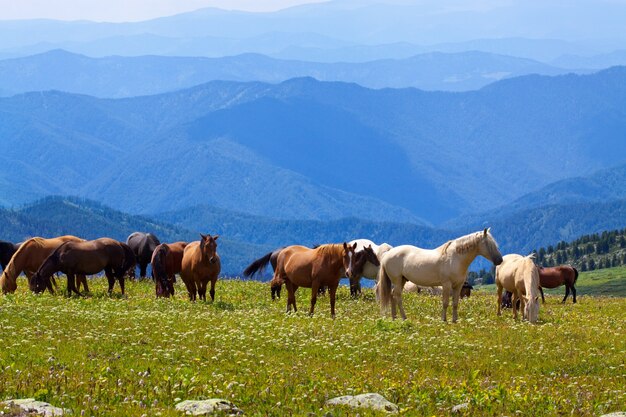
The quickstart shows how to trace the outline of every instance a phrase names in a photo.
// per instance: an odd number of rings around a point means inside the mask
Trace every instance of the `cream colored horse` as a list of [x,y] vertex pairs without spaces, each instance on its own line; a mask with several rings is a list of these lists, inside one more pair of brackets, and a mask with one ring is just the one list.
[[517,299],[521,300],[521,308],[523,312],[523,317],[527,319],[532,323],[536,322],[538,318],[539,308],[539,273],[533,261],[535,255],[524,256],[516,254],[504,255],[502,264],[496,267],[496,282],[498,294],[498,301],[497,314],[501,316],[501,311],[502,293],[504,289],[513,293],[512,304],[514,317],[517,319]]
[[474,233],[449,241],[437,248],[430,250],[408,245],[399,246],[392,249],[386,253],[382,260],[379,275],[379,283],[377,291],[383,313],[391,303],[391,310],[392,318],[396,318],[396,304],[399,308],[402,318],[407,319],[402,304],[402,289],[407,280],[421,286],[442,286],[443,290],[442,299],[443,303],[442,320],[446,321],[450,295],[452,292],[453,304],[453,322],[457,322],[458,314],[458,306],[461,290],[466,278],[468,267],[479,254],[497,265],[503,261],[496,242],[487,228],[483,231]]

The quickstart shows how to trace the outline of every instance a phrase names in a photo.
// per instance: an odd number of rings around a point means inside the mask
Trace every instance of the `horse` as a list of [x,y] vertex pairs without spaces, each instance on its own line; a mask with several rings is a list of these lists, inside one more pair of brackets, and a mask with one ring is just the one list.
[[466,281],[463,285],[460,294],[460,298],[469,298],[471,294],[471,289],[472,291],[473,287],[470,283]]
[[182,262],[185,247],[187,246],[187,242],[177,242],[169,244],[161,244],[156,247],[153,253],[151,261],[152,267],[152,277],[155,282],[156,294],[157,297],[167,297],[175,295],[174,284],[176,281],[175,275],[181,272]]
[[211,282],[210,296],[212,301],[214,301],[215,293],[215,285],[221,269],[220,257],[217,253],[217,240],[219,235],[212,236],[200,234],[202,240],[189,243],[184,249],[181,267],[180,275],[188,291],[190,301],[195,301],[198,295],[201,300],[206,301],[206,288],[209,281]]
[[[4,293],[13,293],[17,288],[17,278],[23,271],[28,279],[31,290],[34,290],[31,277],[36,272],[47,257],[59,246],[65,242],[72,241],[79,242],[84,240],[75,236],[67,235],[49,239],[38,237],[31,238],[22,243],[20,247],[14,254],[9,262],[6,266],[0,278],[0,287]],[[85,275],[79,275],[79,286],[81,282],[86,292],[89,292]],[[50,285],[50,291],[53,291]]]
[[3,271],[10,261],[11,258],[17,250],[18,250],[22,243],[13,243],[8,241],[4,241],[0,240],[0,267]]
[[[270,263],[274,271],[276,270],[278,255],[285,247],[281,247],[274,250],[266,254],[259,258],[254,261],[244,269],[243,274],[246,277],[251,277],[257,274],[262,274],[266,267],[268,263]],[[271,285],[271,293],[272,301],[280,297],[282,285]]]
[[538,266],[539,277],[540,285],[539,289],[541,294],[542,302],[545,303],[544,293],[542,287],[547,288],[556,288],[564,284],[566,288],[565,296],[561,303],[565,303],[571,289],[573,299],[573,303],[576,303],[576,291],[575,286],[578,276],[578,272],[576,268],[568,265],[562,265],[555,267],[544,267]]
[[[350,278],[350,291],[352,297],[357,297],[361,292],[360,278],[366,278],[376,281],[377,279],[380,266],[380,261],[386,252],[387,252],[393,247],[385,242],[380,245],[377,245],[369,239],[356,239],[347,243],[350,245],[357,244],[356,249],[356,253],[357,255],[368,247],[371,249],[366,254],[365,262],[362,268],[356,268],[355,271],[361,270],[363,272],[354,274],[352,278]],[[371,251],[374,257],[370,252]]]
[[504,289],[513,293],[513,297],[511,302],[514,316],[517,320],[518,300],[520,300],[524,318],[528,319],[530,323],[534,323],[538,320],[539,306],[538,300],[539,276],[538,271],[533,261],[535,255],[524,256],[516,254],[510,254],[504,256],[501,264],[496,267],[496,282],[498,294],[497,297],[497,315],[501,316],[502,297],[502,293]]
[[289,246],[281,250],[278,256],[277,265],[270,285],[281,285],[285,283],[288,293],[287,312],[291,312],[291,305],[297,311],[295,296],[295,291],[300,287],[312,288],[310,314],[313,315],[319,288],[324,285],[328,286],[330,295],[331,316],[335,318],[335,307],[336,291],[343,272],[349,277],[351,277],[356,245],[349,245],[345,242],[342,244],[325,244],[313,249],[298,245]]
[[409,281],[422,286],[443,286],[442,303],[442,320],[447,322],[447,310],[451,292],[453,299],[453,322],[457,322],[460,292],[465,281],[469,265],[479,254],[498,266],[503,261],[496,242],[490,233],[489,228],[483,231],[472,233],[447,242],[432,250],[424,249],[409,245],[405,245],[392,248],[383,257],[378,279],[377,295],[381,305],[381,311],[383,315],[391,303],[391,318],[396,319],[396,306],[399,307],[402,319],[407,319],[402,304],[402,293],[405,281]]
[[112,293],[116,277],[120,283],[121,293],[124,294],[124,276],[126,272],[135,261],[133,251],[124,244],[113,239],[107,238],[101,238],[91,241],[69,241],[62,244],[49,255],[32,278],[36,292],[41,292],[50,287],[50,281],[53,274],[60,271],[67,275],[68,297],[74,292],[80,295],[74,284],[74,279],[77,274],[92,275],[104,270],[108,280],[109,286],[108,293]]
[[154,234],[139,232],[135,232],[128,236],[126,243],[133,251],[136,257],[136,262],[140,269],[140,278],[145,278],[146,276],[147,265],[151,262],[153,251],[160,243],[159,239]]

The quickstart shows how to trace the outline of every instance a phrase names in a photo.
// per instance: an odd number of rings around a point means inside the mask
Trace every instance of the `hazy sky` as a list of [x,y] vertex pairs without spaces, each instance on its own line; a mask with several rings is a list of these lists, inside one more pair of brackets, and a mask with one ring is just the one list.
[[322,2],[326,0],[0,0],[0,20],[44,18],[67,20],[123,21],[135,21],[170,15],[206,7],[217,7],[225,9],[256,11],[271,11],[306,3]]

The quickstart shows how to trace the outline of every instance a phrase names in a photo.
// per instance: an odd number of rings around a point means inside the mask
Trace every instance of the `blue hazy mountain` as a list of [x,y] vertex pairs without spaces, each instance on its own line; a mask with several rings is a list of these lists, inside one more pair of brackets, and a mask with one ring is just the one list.
[[[428,48],[401,56],[384,53],[366,59],[399,58],[432,51],[452,52],[480,50],[537,59],[553,59],[563,54],[588,55],[607,53],[622,48],[626,35],[626,27],[623,23],[626,7],[623,2],[604,0],[533,2],[518,0],[506,2],[473,2],[465,1],[443,2],[431,0],[417,2],[336,0],[322,3],[303,5],[269,13],[254,13],[207,8],[187,13],[140,22],[126,23],[113,23],[78,21],[72,22],[45,20],[0,21],[0,51],[25,55],[60,48],[95,56],[116,54],[129,55],[187,55],[220,56],[254,52],[286,58],[312,60],[313,51],[336,51],[346,47],[345,54],[335,58],[341,61],[353,60],[355,54],[371,45],[386,45],[392,49],[400,45],[441,45],[438,49]],[[452,45],[470,42],[458,50]],[[555,52],[554,47],[559,41],[561,50]],[[348,48],[357,48],[351,53]]]
[[30,91],[55,90],[105,97],[127,97],[172,91],[216,80],[279,82],[296,77],[311,76],[322,81],[338,81],[353,82],[371,88],[391,88],[414,87],[429,90],[441,90],[460,91],[477,89],[497,80],[534,73],[552,75],[569,72],[530,60],[478,52],[468,52],[452,54],[434,53],[419,55],[400,60],[381,60],[363,63],[339,63],[331,64],[274,59],[262,55],[250,54],[220,58],[193,58],[152,56],[91,58],[57,49],[43,54],[0,61],[0,91],[5,95]]
[[16,204],[38,193],[79,194],[129,212],[152,213],[171,211],[204,204],[270,218],[323,220],[350,217],[389,221],[438,223],[458,216],[497,208],[557,180],[589,174],[599,169],[626,162],[626,108],[626,68],[617,67],[590,75],[528,76],[499,81],[477,91],[458,93],[426,92],[410,88],[373,90],[353,84],[298,78],[277,84],[225,82],[213,82],[173,93],[115,100],[56,92],[31,93],[0,99],[0,182],[14,187],[2,195],[4,205]]

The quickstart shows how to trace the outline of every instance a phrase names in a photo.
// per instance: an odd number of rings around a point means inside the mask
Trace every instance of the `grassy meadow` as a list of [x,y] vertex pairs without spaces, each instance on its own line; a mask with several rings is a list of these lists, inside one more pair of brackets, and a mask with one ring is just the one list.
[[92,296],[69,299],[61,295],[32,295],[22,277],[16,294],[0,297],[0,399],[33,397],[72,410],[74,416],[180,416],[173,406],[182,399],[228,398],[249,416],[316,416],[381,415],[370,411],[323,407],[326,399],[341,395],[378,392],[399,406],[401,415],[450,415],[452,407],[463,402],[470,405],[458,415],[476,416],[553,415],[595,416],[608,412],[626,410],[626,298],[581,296],[578,304],[560,304],[561,293],[548,296],[547,304],[541,307],[538,326],[513,320],[510,310],[497,318],[494,295],[481,290],[461,302],[458,324],[440,322],[441,298],[420,294],[405,294],[406,322],[381,318],[373,293],[368,288],[360,300],[350,300],[348,288],[342,287],[338,295],[336,320],[330,319],[328,296],[319,298],[314,318],[307,315],[310,290],[298,290],[298,314],[285,315],[286,291],[281,300],[272,303],[267,284],[234,280],[218,281],[216,303],[188,302],[179,281],[176,299],[156,300],[151,282],[132,282],[127,285],[127,297],[107,297],[103,278],[91,282]]

